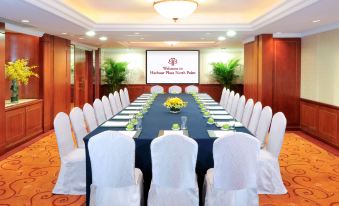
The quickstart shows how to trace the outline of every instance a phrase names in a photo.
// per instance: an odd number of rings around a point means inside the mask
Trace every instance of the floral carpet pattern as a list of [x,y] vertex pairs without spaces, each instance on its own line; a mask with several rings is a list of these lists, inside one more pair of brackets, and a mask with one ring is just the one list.
[[[288,192],[286,195],[260,195],[260,206],[339,206],[339,158],[323,149],[304,139],[292,131],[286,134],[282,150],[279,158],[283,180]],[[0,206],[80,206],[85,205],[85,196],[73,196],[55,195],[51,194],[52,190],[57,178],[60,163],[56,140],[54,134],[48,134],[40,140],[34,143],[20,151],[0,161]]]

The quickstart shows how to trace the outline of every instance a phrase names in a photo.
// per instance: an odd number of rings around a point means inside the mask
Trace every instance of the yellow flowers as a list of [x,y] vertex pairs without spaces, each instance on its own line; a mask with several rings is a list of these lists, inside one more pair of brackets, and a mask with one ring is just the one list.
[[5,65],[5,73],[6,77],[10,80],[15,80],[19,83],[21,83],[25,85],[27,85],[30,77],[32,76],[39,77],[37,76],[39,75],[31,70],[38,67],[36,66],[28,66],[29,61],[27,60],[29,59],[19,59],[14,62],[9,62],[6,64]]
[[164,105],[165,107],[170,108],[180,109],[185,107],[187,106],[187,102],[185,102],[181,99],[177,97],[170,97],[165,101]]

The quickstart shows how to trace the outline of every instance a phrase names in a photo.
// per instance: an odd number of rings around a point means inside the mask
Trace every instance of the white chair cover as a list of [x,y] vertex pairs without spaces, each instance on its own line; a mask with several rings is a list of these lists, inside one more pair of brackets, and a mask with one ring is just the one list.
[[224,105],[226,92],[226,88],[224,87],[222,91],[222,93],[220,99],[220,103],[219,103],[222,107]]
[[94,108],[97,121],[97,124],[100,125],[106,121],[106,115],[105,117],[104,107],[102,101],[99,99],[95,99],[94,104],[93,102],[93,106]]
[[90,206],[109,206],[113,205],[126,206],[138,206],[142,204],[143,176],[140,170],[135,168],[135,144],[133,139],[118,132],[114,131],[106,131],[93,136],[89,141],[88,146],[89,154],[91,162],[92,174],[91,197]]
[[240,96],[238,92],[234,97],[233,100],[230,113],[234,118],[235,116],[237,111],[238,103]]
[[54,122],[54,128],[56,135],[58,147],[59,154],[61,160],[60,169],[57,181],[52,192],[54,194],[77,195],[82,195],[86,194],[86,169],[85,154],[85,150],[81,148],[75,148],[74,142],[72,137],[72,133],[71,129],[70,120],[67,114],[61,112],[56,115]]
[[115,102],[119,112],[123,110],[122,104],[120,99],[119,94],[116,90],[114,93],[114,96]]
[[183,135],[166,135],[154,139],[151,144],[152,170],[152,178],[151,187],[148,196],[148,206],[166,206],[183,205],[188,206],[192,205],[197,206],[199,205],[199,191],[196,179],[195,169],[197,157],[198,147],[197,143],[193,139]]
[[175,93],[182,93],[182,88],[180,86],[174,85],[170,87],[169,87],[168,91],[170,91],[168,92],[172,94]]
[[103,96],[102,98],[102,102],[104,109],[104,111],[106,119],[107,120],[111,119],[113,117],[113,113],[111,107],[110,102],[107,96]]
[[94,109],[90,104],[86,103],[85,104],[83,108],[83,111],[86,123],[87,123],[87,126],[90,132],[96,129],[98,126],[96,118]]
[[128,106],[127,99],[123,90],[121,88],[119,92],[122,105],[122,107],[123,109],[127,107]]
[[253,108],[254,104],[254,103],[253,99],[248,99],[245,106],[243,116],[241,122],[247,129],[248,127],[252,113]]
[[243,116],[245,104],[246,99],[244,95],[242,95],[239,100],[238,103],[237,109],[236,112],[235,119],[239,121],[240,123],[241,121]]
[[259,120],[262,109],[262,105],[261,102],[257,102],[254,106],[250,121],[249,124],[248,129],[254,136],[256,133],[256,132]]
[[234,91],[231,91],[229,96],[228,99],[226,106],[226,111],[230,113],[231,112],[232,102],[233,104],[233,100],[235,93],[234,95]]
[[185,87],[185,93],[198,93],[199,92],[199,88],[197,86],[193,85],[188,85],[190,86]]
[[128,105],[130,105],[130,99],[128,90],[125,86],[124,91],[127,102]]
[[286,127],[286,119],[283,113],[279,112],[273,116],[267,145],[265,149],[261,150],[259,155],[257,176],[258,194],[286,194],[287,191],[283,183],[280,171],[279,161],[278,158],[282,145]]
[[257,161],[259,153],[260,142],[250,135],[243,133],[234,133],[217,139],[214,143],[213,148],[214,168],[208,170],[205,179],[204,189],[205,193],[205,206],[225,205],[230,206],[258,206],[259,204],[256,181]]
[[120,112],[118,109],[117,104],[116,106],[116,101],[112,93],[109,94],[109,99],[112,111],[113,111],[113,115],[115,115]]
[[154,86],[152,86],[150,90],[150,91],[152,94],[155,93],[163,93],[164,92],[164,88],[162,86],[156,85]]
[[224,104],[220,106],[224,106],[222,107],[226,110],[228,102],[228,100],[230,95],[230,91],[231,90],[227,89],[225,94],[225,98],[223,103]]
[[272,111],[271,107],[267,106],[265,107],[264,107],[260,115],[259,121],[255,136],[257,137],[261,144],[261,148],[263,148],[266,142],[265,142],[268,131],[271,123],[272,115]]
[[86,125],[83,111],[78,107],[76,107],[72,109],[70,113],[70,118],[73,130],[74,131],[77,143],[77,146],[80,148],[84,148],[85,146],[83,139],[88,133],[86,127]]

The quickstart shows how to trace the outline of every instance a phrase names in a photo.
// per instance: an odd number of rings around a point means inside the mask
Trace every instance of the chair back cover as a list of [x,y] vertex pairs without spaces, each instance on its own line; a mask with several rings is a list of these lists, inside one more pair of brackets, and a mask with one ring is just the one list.
[[198,149],[198,145],[193,139],[183,135],[165,135],[154,139],[151,143],[152,172],[152,180],[153,184],[163,187],[176,188],[196,188],[196,176],[195,171]]
[[123,110],[122,104],[120,99],[119,94],[116,90],[114,93],[114,96],[117,108],[118,108],[118,112],[119,111]]
[[113,117],[113,114],[109,100],[107,96],[103,96],[102,99],[102,101],[104,109],[105,116],[107,120]]
[[252,136],[248,134],[239,132],[227,135],[216,140],[213,145],[214,173],[214,187],[219,189],[230,190],[239,190],[243,189],[256,188],[256,168],[260,147],[259,141]]
[[150,90],[150,91],[152,94],[155,93],[163,93],[164,92],[164,88],[162,86],[156,85],[154,86],[152,86]]
[[124,92],[121,88],[119,91],[119,92],[122,105],[122,108],[126,108],[128,105],[126,97]]
[[271,123],[272,117],[272,111],[271,107],[267,106],[265,107],[264,107],[260,115],[259,121],[255,136],[257,137],[260,142],[262,147],[265,145],[265,140]]
[[258,101],[254,106],[250,121],[249,124],[248,129],[254,136],[256,133],[256,132],[259,120],[262,109],[262,105],[261,102]]
[[135,165],[135,144],[133,139],[120,133],[116,131],[105,131],[90,138],[88,145],[88,149],[91,162],[92,174],[92,183],[98,187],[124,187],[136,184],[135,183],[134,173]]
[[253,99],[248,99],[245,106],[243,116],[241,121],[244,126],[247,127],[248,127],[250,119],[252,114],[254,103]]
[[72,132],[71,127],[70,120],[67,114],[63,112],[59,112],[56,116],[54,120],[54,128],[56,135],[58,147],[59,154],[62,161],[74,148],[74,144],[72,136]]
[[240,96],[238,92],[237,94],[234,95],[236,96],[234,96],[231,108],[230,114],[234,117],[235,117],[238,105],[238,103]]
[[117,104],[116,106],[116,101],[112,93],[109,94],[109,99],[112,111],[113,111],[113,115],[115,115],[120,112],[118,109]]
[[130,105],[130,99],[128,90],[125,86],[124,91],[127,102],[128,105]]
[[228,100],[230,95],[230,91],[231,90],[227,89],[226,90],[224,101],[222,105],[221,105],[225,110],[227,108]]
[[170,92],[168,93],[181,93],[182,92],[182,88],[180,86],[174,85],[170,87],[169,87],[168,91]]
[[239,100],[238,102],[237,111],[236,109],[235,119],[241,122],[243,116],[244,110],[246,99],[244,95],[242,95]]
[[278,158],[283,142],[287,121],[285,116],[282,112],[278,112],[273,116],[271,126],[269,135],[268,142],[266,149],[272,154],[276,157]]
[[83,111],[86,123],[87,123],[87,126],[90,132],[96,129],[98,125],[97,122],[94,109],[90,104],[86,103],[85,104],[83,107]]
[[234,91],[231,91],[227,101],[226,107],[226,111],[230,113],[231,112],[232,102],[233,104],[233,100],[235,93],[234,95]]
[[73,130],[74,131],[78,147],[83,148],[84,148],[85,145],[84,144],[83,138],[88,134],[84,117],[84,113],[83,112],[79,107],[76,107],[72,109],[70,113],[70,118]]
[[185,87],[185,93],[198,93],[199,92],[199,88],[197,86],[193,85],[188,85],[190,86]]
[[93,106],[94,108],[97,121],[97,124],[100,125],[106,121],[106,115],[105,117],[104,107],[102,101],[99,99],[95,99],[94,104],[93,102]]
[[226,88],[224,87],[222,91],[222,93],[220,99],[220,105],[224,105],[225,100],[226,96],[225,98],[226,92]]

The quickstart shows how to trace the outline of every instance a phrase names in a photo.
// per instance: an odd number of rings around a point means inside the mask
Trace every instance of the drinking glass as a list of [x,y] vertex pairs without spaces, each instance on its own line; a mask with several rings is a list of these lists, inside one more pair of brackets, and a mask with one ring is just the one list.
[[141,130],[142,128],[142,117],[137,117],[137,122],[138,120],[136,127],[137,130]]
[[182,130],[186,130],[187,128],[187,120],[188,120],[187,116],[181,116],[181,128]]

